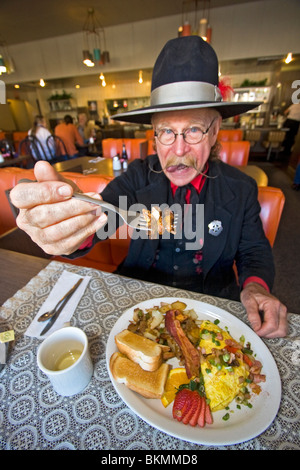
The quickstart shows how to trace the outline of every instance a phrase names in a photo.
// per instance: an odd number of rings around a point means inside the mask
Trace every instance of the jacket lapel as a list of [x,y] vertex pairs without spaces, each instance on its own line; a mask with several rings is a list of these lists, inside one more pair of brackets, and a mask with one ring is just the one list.
[[[217,175],[217,177],[209,181],[205,200],[204,211],[204,237],[203,260],[203,272],[205,276],[216,263],[221,255],[226,250],[226,246],[232,222],[232,213],[229,209],[230,204],[235,200],[235,196],[227,182],[222,176],[219,166],[211,161],[211,168],[210,175]],[[213,235],[209,233],[209,224],[215,221],[220,221],[223,230],[217,235]]]

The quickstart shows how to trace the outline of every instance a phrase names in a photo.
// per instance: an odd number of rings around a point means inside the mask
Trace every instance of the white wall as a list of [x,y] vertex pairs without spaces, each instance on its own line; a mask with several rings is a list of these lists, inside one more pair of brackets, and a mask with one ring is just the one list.
[[[233,6],[212,9],[211,13],[212,37],[212,44],[221,60],[225,60],[286,54],[287,52],[300,53],[300,30],[299,26],[300,10],[300,0],[261,0]],[[82,32],[74,34],[11,46],[10,51],[16,66],[16,72],[8,76],[3,76],[3,80],[7,83],[12,83],[38,80],[42,77],[48,79],[85,75],[89,72],[97,73],[96,67],[89,71],[82,63]],[[159,52],[166,41],[177,36],[177,30],[181,20],[181,15],[173,15],[168,17],[115,26],[106,29],[106,42],[112,62],[102,67],[106,72],[129,70],[152,67]]]

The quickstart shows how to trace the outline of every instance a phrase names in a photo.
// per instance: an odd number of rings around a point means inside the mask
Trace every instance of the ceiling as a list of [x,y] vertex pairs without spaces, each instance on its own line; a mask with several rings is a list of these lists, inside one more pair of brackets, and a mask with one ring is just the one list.
[[[173,15],[180,14],[184,11],[194,11],[196,4],[200,12],[203,8],[205,0],[91,0],[89,4],[86,0],[46,0],[42,1],[32,0],[0,0],[0,40],[4,40],[9,45],[44,39],[82,31],[89,7],[94,8],[98,22],[104,27]],[[215,8],[225,6],[250,2],[255,0],[210,0],[210,8]],[[209,0],[205,1],[207,6]]]

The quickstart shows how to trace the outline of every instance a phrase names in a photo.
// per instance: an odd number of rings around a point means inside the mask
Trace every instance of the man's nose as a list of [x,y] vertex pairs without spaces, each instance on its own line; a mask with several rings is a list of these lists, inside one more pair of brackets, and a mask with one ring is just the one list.
[[189,144],[188,144],[185,142],[183,134],[177,134],[176,137],[174,144],[174,151],[177,156],[183,156],[189,149]]

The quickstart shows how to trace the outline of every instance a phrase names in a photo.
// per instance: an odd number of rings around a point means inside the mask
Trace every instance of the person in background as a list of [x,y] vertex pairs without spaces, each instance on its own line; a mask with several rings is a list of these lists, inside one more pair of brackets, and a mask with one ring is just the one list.
[[65,145],[69,158],[75,158],[79,156],[79,152],[77,147],[84,147],[84,142],[77,128],[73,123],[73,119],[70,115],[66,115],[63,122],[59,124],[55,127],[55,135],[61,138]]
[[[254,180],[218,158],[218,134],[222,120],[255,109],[261,102],[224,102],[218,86],[218,59],[212,47],[198,36],[189,36],[169,40],[158,57],[153,70],[150,106],[115,115],[114,119],[126,122],[152,125],[154,129],[156,154],[132,161],[125,172],[111,180],[100,195],[93,192],[93,197],[118,205],[126,201],[127,210],[140,205],[148,210],[157,205],[172,207],[175,203],[184,215],[178,235],[148,237],[138,232],[132,238],[127,256],[118,268],[119,274],[197,292],[241,301],[247,313],[249,322],[257,335],[269,338],[287,335],[287,308],[271,293],[275,272],[271,247],[265,235],[260,217],[260,206],[257,198],[258,188]],[[84,255],[97,243],[114,232],[116,228],[107,215],[92,204],[72,198],[75,184],[67,181],[46,162],[37,162],[35,169],[36,182],[19,184],[12,189],[10,196],[13,204],[20,209],[17,221],[18,226],[27,232],[37,244],[49,254],[68,256],[72,258]],[[237,262],[238,284],[233,263]],[[203,214],[197,215],[198,209],[203,209]]]
[[95,140],[96,136],[96,132],[101,129],[92,121],[88,121],[88,118],[86,113],[79,113],[78,116],[78,123],[77,128],[81,136],[86,144],[89,143],[89,140],[92,136]]
[[[38,148],[40,152],[42,159],[46,159],[49,161],[51,161],[52,156],[47,145],[47,138],[52,135],[51,134],[49,130],[48,131],[46,121],[43,115],[37,115],[34,120],[33,127],[28,131],[28,135],[36,137],[42,149]],[[34,152],[34,149],[31,150]]]
[[283,127],[288,129],[285,138],[283,142],[283,150],[281,155],[282,159],[282,162],[287,164],[292,151],[292,148],[295,142],[296,136],[297,136],[300,124],[300,103],[294,103],[287,108],[284,113],[287,117],[283,125]]

